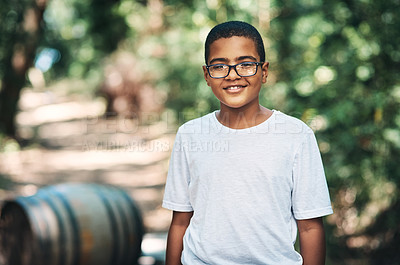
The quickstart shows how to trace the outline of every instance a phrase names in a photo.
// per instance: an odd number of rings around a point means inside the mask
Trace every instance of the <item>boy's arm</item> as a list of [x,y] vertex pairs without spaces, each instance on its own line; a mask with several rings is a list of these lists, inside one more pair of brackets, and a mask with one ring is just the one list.
[[322,217],[310,219],[302,220],[297,220],[297,224],[299,231],[300,252],[303,258],[303,265],[324,265],[325,263],[326,248],[325,245],[325,235]]
[[166,256],[166,265],[181,265],[181,255],[183,248],[183,237],[186,230],[189,224],[191,218],[194,212],[181,212],[173,211],[172,221],[169,229],[167,241]]

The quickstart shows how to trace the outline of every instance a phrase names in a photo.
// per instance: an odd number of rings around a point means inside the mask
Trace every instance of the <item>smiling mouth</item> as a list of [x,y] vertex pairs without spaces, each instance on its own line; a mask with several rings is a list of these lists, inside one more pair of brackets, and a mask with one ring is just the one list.
[[224,90],[233,91],[231,92],[235,91],[238,91],[246,87],[244,86],[228,86],[230,87],[225,87]]

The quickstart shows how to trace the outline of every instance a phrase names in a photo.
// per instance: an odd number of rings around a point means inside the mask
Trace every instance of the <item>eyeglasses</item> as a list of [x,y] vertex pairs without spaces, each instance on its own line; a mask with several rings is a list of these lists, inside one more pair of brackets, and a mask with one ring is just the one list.
[[234,69],[238,76],[243,77],[247,77],[255,75],[257,72],[258,66],[262,64],[262,62],[245,62],[234,65],[220,64],[214,64],[206,66],[208,72],[211,78],[224,78],[228,76],[232,68]]

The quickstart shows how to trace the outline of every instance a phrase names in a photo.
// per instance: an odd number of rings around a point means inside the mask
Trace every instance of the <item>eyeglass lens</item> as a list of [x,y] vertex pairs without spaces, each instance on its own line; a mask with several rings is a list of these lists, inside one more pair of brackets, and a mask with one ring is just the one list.
[[213,77],[222,78],[228,76],[231,69],[231,68],[235,68],[236,73],[240,76],[245,77],[255,75],[257,70],[257,63],[253,62],[244,62],[246,63],[242,63],[232,66],[231,66],[224,64],[218,64],[209,66],[209,72],[212,78]]

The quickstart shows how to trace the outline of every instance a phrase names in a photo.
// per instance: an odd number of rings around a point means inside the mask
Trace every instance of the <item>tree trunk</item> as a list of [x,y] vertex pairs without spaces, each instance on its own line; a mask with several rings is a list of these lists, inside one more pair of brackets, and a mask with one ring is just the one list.
[[32,66],[42,33],[41,25],[43,21],[43,15],[46,5],[47,0],[35,0],[32,5],[19,10],[22,14],[22,19],[15,21],[15,25],[9,24],[16,29],[7,36],[10,40],[8,47],[3,47],[4,51],[10,56],[5,57],[3,77],[0,84],[0,131],[11,137],[16,138],[16,129],[15,118],[17,111],[17,106],[21,90],[26,83],[26,76],[28,69]]

